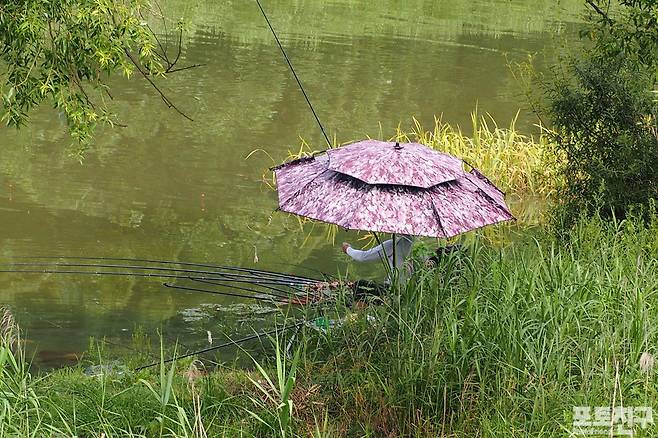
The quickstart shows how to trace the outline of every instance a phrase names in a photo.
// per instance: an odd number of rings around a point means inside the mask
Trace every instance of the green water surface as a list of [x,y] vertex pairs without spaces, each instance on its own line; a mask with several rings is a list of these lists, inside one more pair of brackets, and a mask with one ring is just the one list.
[[[324,148],[323,138],[254,1],[167,0],[162,3],[166,15],[187,21],[181,65],[200,63],[204,66],[171,75],[162,85],[174,102],[194,119],[192,123],[166,108],[156,93],[138,78],[114,80],[114,108],[125,128],[102,129],[82,165],[67,155],[68,137],[64,120],[51,108],[41,108],[22,131],[0,127],[0,255],[6,260],[25,255],[105,256],[210,262],[308,274],[307,268],[333,273],[346,271],[348,264],[338,247],[343,238],[356,239],[352,234],[340,235],[336,246],[326,239],[321,228],[300,230],[295,220],[275,212],[277,195],[261,182],[268,168],[299,147],[301,137],[318,148]],[[489,112],[506,125],[521,108],[519,127],[529,133],[534,122],[506,64],[574,38],[581,4],[578,0],[374,0],[263,0],[265,6],[328,132],[341,143],[366,137],[390,138],[396,126],[411,127],[411,116],[430,127],[436,114],[468,131],[471,111]],[[139,325],[150,334],[160,327],[169,339],[179,337],[191,346],[207,344],[207,329],[221,339],[224,333],[241,333],[268,322],[261,309],[241,300],[166,290],[157,280],[123,278],[0,274],[0,304],[9,304],[40,364],[62,363],[86,349],[90,335],[125,342]]]

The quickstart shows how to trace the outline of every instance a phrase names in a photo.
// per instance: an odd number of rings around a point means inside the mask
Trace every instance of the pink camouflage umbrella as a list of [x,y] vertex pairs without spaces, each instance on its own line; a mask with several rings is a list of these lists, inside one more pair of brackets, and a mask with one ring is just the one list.
[[468,172],[464,171],[462,160],[417,143],[397,143],[372,140],[365,140],[334,149],[317,156],[298,159],[275,167],[280,210],[313,219],[338,225],[347,229],[446,238],[488,225],[514,219],[504,200],[504,193],[475,168]]

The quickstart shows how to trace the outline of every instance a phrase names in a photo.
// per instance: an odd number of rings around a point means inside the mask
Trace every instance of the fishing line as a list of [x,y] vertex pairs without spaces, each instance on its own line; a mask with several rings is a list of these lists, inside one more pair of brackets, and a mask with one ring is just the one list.
[[273,35],[279,48],[289,67],[309,107],[313,114],[317,123],[320,128],[329,148],[331,148],[332,144],[328,137],[322,124],[301,82],[293,67],[291,62],[286,53],[274,29],[261,4],[259,0],[255,0]]
[[317,279],[308,277],[265,270],[227,266],[186,262],[182,262],[159,260],[152,259],[128,258],[98,257],[82,257],[60,256],[19,256],[14,259],[42,259],[47,260],[51,259],[74,260],[105,261],[114,261],[139,262],[168,265],[193,266],[223,270],[252,273],[252,274],[267,277],[277,277],[315,282]]
[[[155,266],[147,266],[120,264],[104,264],[98,263],[94,264],[84,263],[44,262],[19,262],[17,263],[7,263],[4,265],[19,266],[55,266],[78,267],[101,268],[132,269],[154,271],[163,271],[180,272],[200,274],[207,274],[231,277],[236,278],[250,278],[275,282],[291,282],[303,284],[306,283],[314,283],[318,281],[317,279],[306,278],[283,274],[273,275],[269,273],[261,273],[257,271],[244,270],[248,273],[242,273],[224,272],[216,270],[211,271],[190,269],[174,268]],[[241,272],[240,268],[228,269],[228,271],[236,270]]]
[[[295,280],[272,279],[257,277],[252,277],[247,275],[207,271],[200,271],[181,269],[114,265],[107,265],[99,264],[95,265],[83,264],[61,263],[15,263],[11,266],[36,267],[54,268],[61,267],[117,269],[132,269],[150,271],[157,271],[172,272],[186,274],[201,274],[199,278],[222,281],[230,280],[239,283],[284,285],[291,286],[298,286],[315,284],[319,281],[307,282],[303,282]],[[190,278],[190,275],[183,275],[164,273],[131,272],[96,270],[77,270],[55,269],[0,269],[0,273],[7,273],[11,272],[20,273],[75,273],[93,275],[116,275],[158,278]]]
[[[286,293],[286,291],[281,289],[277,289],[273,288],[274,292],[270,292],[259,290],[241,287],[240,286],[230,285],[230,287],[236,289],[249,291],[262,294],[273,296],[284,299],[289,299],[291,295],[290,293]],[[211,281],[211,280],[198,279],[191,277],[188,279],[201,283],[219,286],[227,287],[227,285],[220,282]],[[276,293],[276,291],[284,292],[282,293]]]
[[240,343],[266,336],[279,332],[283,332],[300,326],[306,323],[308,321],[304,320],[290,326],[281,328],[276,328],[270,331],[258,333],[236,340],[232,340],[223,344],[189,353],[146,365],[135,368],[135,372],[162,364],[168,363],[192,356],[202,354],[213,351],[233,345],[236,345]]

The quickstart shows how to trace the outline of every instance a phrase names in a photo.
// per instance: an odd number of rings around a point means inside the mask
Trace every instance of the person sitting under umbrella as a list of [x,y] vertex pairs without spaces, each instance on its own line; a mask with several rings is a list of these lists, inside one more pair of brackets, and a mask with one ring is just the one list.
[[[350,243],[344,242],[341,249],[354,260],[358,262],[371,262],[379,260],[386,260],[390,269],[386,284],[390,285],[390,273],[394,267],[404,267],[398,278],[404,281],[408,276],[414,272],[413,265],[406,260],[410,253],[413,245],[414,236],[404,235],[396,235],[395,256],[395,265],[393,265],[393,239],[387,240],[381,244],[369,250],[357,250],[351,247]],[[454,244],[437,248],[431,256],[427,257],[422,261],[425,268],[430,269],[435,268],[443,258],[453,253],[464,250],[461,244]]]
[[[504,193],[479,171],[458,158],[417,143],[386,142],[368,139],[296,159],[273,168],[276,180],[279,210],[318,221],[337,225],[348,230],[391,233],[400,236],[368,251],[355,250],[346,242],[342,249],[356,261],[385,260],[390,267],[402,267],[411,250],[413,236],[449,239],[460,234],[500,222],[515,219],[505,202]],[[404,281],[408,276],[405,268],[398,274]],[[389,279],[389,284],[393,283],[393,274]],[[464,166],[472,167],[467,172]]]
[[[387,240],[369,250],[359,250],[352,248],[350,244],[346,242],[343,243],[342,250],[354,260],[358,262],[363,262],[386,261],[389,267],[389,272],[386,283],[391,284],[391,274],[395,268],[405,267],[405,261],[410,253],[412,248],[414,237],[409,235],[397,235],[395,238],[395,246],[392,239]],[[399,271],[399,279],[403,281],[407,278],[406,268]]]

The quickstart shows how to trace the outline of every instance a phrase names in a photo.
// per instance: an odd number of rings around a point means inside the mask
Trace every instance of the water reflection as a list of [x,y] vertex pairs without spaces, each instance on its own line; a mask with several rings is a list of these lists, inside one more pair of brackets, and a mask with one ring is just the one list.
[[[324,140],[253,2],[167,1],[162,3],[169,15],[185,17],[189,25],[183,61],[206,66],[174,74],[163,85],[174,101],[196,121],[191,123],[165,108],[158,96],[139,79],[115,80],[113,109],[127,128],[101,129],[82,166],[64,152],[68,141],[63,120],[50,108],[40,108],[28,129],[17,132],[4,128],[0,133],[3,150],[0,163],[0,255],[70,255],[136,257],[213,262],[256,267],[304,273],[298,265],[331,272],[347,269],[344,260],[318,229],[308,237],[298,230],[295,219],[273,214],[277,197],[260,182],[263,170],[275,163],[264,153],[245,159],[251,150],[262,149],[279,161],[298,145],[300,136],[321,148]],[[412,115],[428,126],[439,112],[447,122],[467,127],[475,105],[506,123],[524,104],[507,68],[504,53],[515,59],[550,45],[556,34],[568,36],[579,2],[484,0],[435,1],[405,0],[307,2],[296,0],[278,0],[265,3],[326,127],[341,142],[367,137],[390,137],[398,123],[409,127]],[[89,336],[129,337],[137,324],[151,331],[162,325],[170,337],[187,331],[206,336],[203,323],[191,322],[188,316],[202,309],[233,305],[237,301],[164,290],[156,280],[1,275],[0,301],[11,305],[36,348],[73,354],[85,350]],[[522,116],[527,130],[534,120]]]

